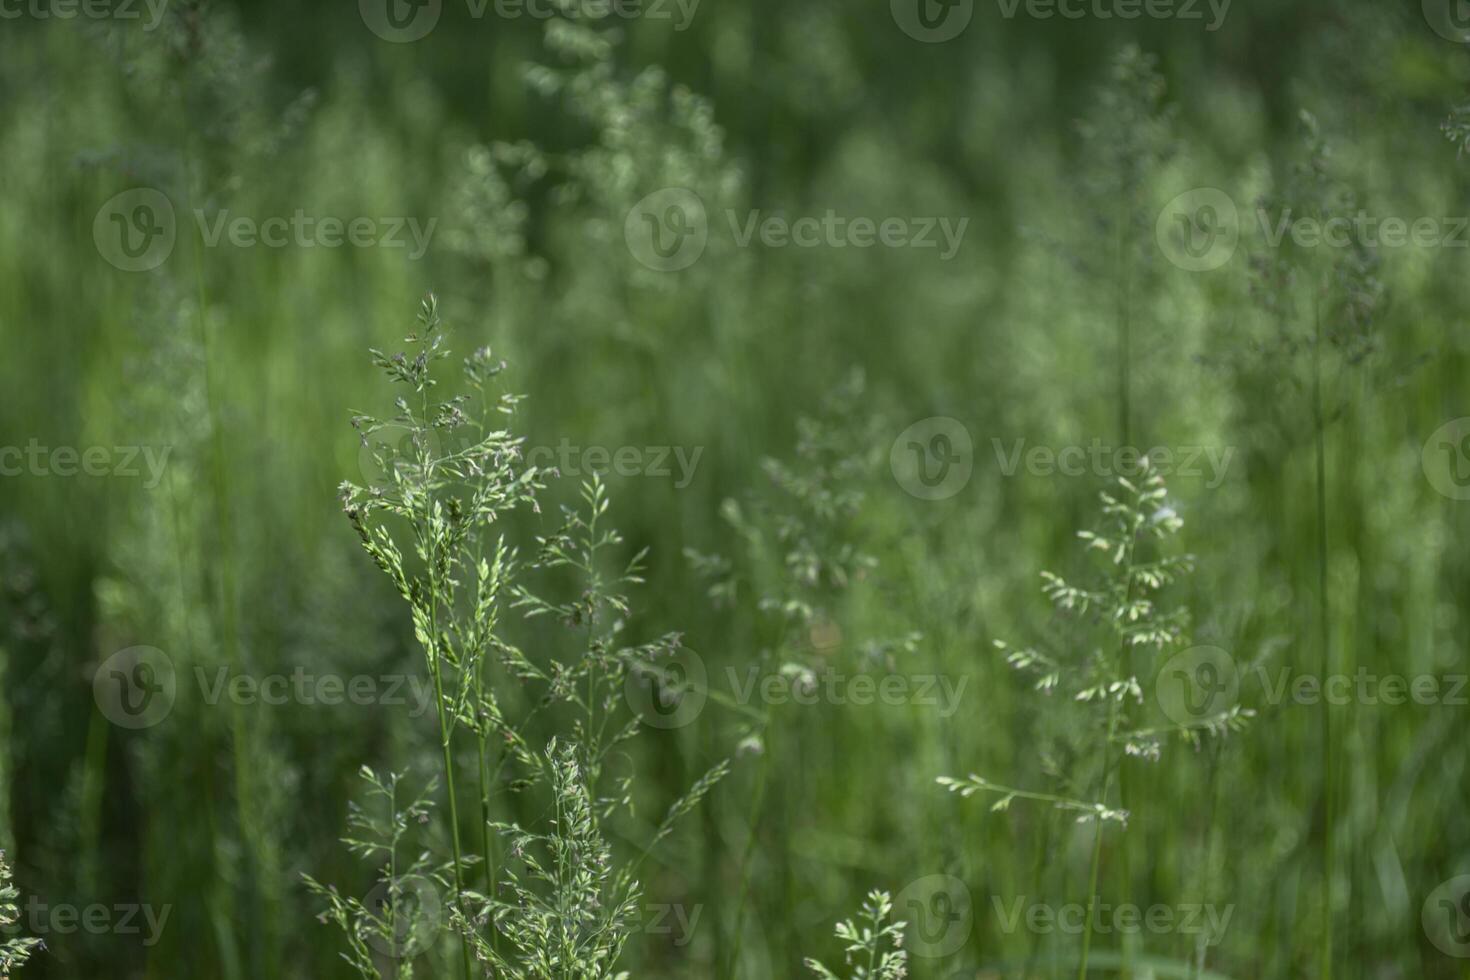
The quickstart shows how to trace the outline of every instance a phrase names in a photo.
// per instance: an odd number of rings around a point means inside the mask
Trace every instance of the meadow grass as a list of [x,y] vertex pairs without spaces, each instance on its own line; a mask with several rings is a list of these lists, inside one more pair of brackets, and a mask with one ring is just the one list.
[[[548,19],[476,17],[454,3],[412,44],[385,41],[355,9],[170,3],[155,31],[134,22],[27,16],[8,21],[0,39],[0,844],[16,865],[0,968],[21,977],[1451,977],[1465,976],[1455,879],[1469,872],[1465,675],[1468,510],[1454,492],[1458,443],[1430,437],[1465,413],[1464,251],[1452,242],[1391,246],[1356,225],[1342,247],[1271,241],[1278,219],[1430,218],[1448,232],[1465,209],[1463,47],[1434,32],[1416,9],[1306,3],[1233,10],[1218,33],[1180,22],[1065,23],[976,7],[959,37],[931,45],[909,36],[883,7],[702,6],[682,31],[656,19],[592,19],[565,2]],[[736,231],[752,216],[970,219],[952,258],[933,249],[740,244]],[[421,257],[409,248],[235,245],[209,229],[290,216],[438,220]],[[156,268],[131,273],[93,235],[108,200],[138,187],[171,202],[175,240]],[[688,267],[665,272],[629,231],[648,196],[677,188],[698,200],[707,224],[703,252]],[[1210,187],[1237,213],[1234,251],[1209,270],[1173,234],[1207,234],[1170,212],[1178,194]],[[150,725],[109,710],[107,691],[141,678],[173,680],[170,709]],[[1170,697],[1203,663],[1231,671],[1231,696],[1181,723]],[[1360,693],[1359,676],[1438,681],[1437,695],[1392,705]],[[1092,447],[1170,448],[1170,472],[1122,471]],[[371,682],[368,698],[321,699],[295,676]],[[108,452],[108,473],[66,473],[53,449]],[[1118,907],[1163,908],[1172,927],[1119,930]],[[151,937],[118,924],[168,908],[167,926]],[[1196,905],[1229,923],[1217,932],[1180,927]],[[1296,686],[1347,677],[1346,704]],[[99,928],[67,928],[65,915],[107,909]],[[148,647],[152,674],[110,659]],[[1055,457],[1075,449],[1082,472],[1062,472]]]

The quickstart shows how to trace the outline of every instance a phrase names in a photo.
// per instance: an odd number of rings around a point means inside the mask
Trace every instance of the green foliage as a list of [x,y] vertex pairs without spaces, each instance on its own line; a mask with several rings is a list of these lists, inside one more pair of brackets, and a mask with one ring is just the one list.
[[[850,919],[839,923],[834,934],[846,944],[845,958],[852,980],[900,980],[907,976],[907,953],[902,947],[905,922],[889,922],[893,908],[889,893],[877,890],[869,893],[864,903],[857,923]],[[825,980],[838,980],[840,974],[831,970],[815,959],[808,958],[803,962],[816,976]]]
[[[372,356],[391,384],[412,390],[394,400],[398,413],[385,421],[359,413],[351,419],[383,478],[370,486],[343,484],[343,506],[365,549],[407,602],[436,696],[453,853],[446,870],[433,864],[431,879],[453,888],[448,907],[469,954],[498,974],[516,977],[610,978],[630,934],[640,892],[635,862],[617,862],[604,836],[603,822],[619,810],[633,811],[633,776],[606,774],[613,753],[639,733],[643,722],[624,704],[624,691],[633,670],[653,668],[681,647],[679,633],[625,647],[621,638],[633,608],[623,589],[643,583],[641,551],[612,573],[604,565],[624,539],[607,521],[611,502],[599,475],[581,486],[582,508],[563,507],[563,524],[552,534],[537,537],[536,554],[522,565],[506,538],[508,517],[520,508],[539,513],[537,498],[548,475],[522,463],[524,437],[485,424],[492,396],[487,387],[506,367],[484,347],[463,361],[467,393],[448,395],[439,389],[433,366],[449,356],[435,296],[424,299],[409,351]],[[460,838],[453,741],[457,728],[468,730],[478,746],[480,854],[468,853]],[[571,657],[558,657],[554,641],[529,655],[510,639],[501,622],[503,607],[521,611],[528,622],[555,621],[578,638]],[[545,787],[552,815],[544,829],[491,819],[491,798],[503,780],[518,793]],[[330,893],[331,915],[348,930],[357,969],[373,967],[362,951],[363,936],[385,928],[383,921]],[[721,761],[675,802],[642,851],[647,855],[729,770]],[[533,748],[527,731],[541,711],[560,708],[571,719],[543,751]],[[521,581],[531,576],[570,576],[576,583],[572,598],[550,598]],[[501,703],[507,681],[514,681],[537,706],[528,716],[512,719]],[[465,886],[470,869],[487,862],[488,896]],[[493,867],[492,832],[504,838],[510,855],[502,868]],[[500,393],[492,405],[512,417],[520,396]],[[414,880],[430,874],[426,857],[405,871]],[[405,812],[426,821],[429,813],[420,800]],[[348,845],[370,857],[371,846],[352,839]],[[413,546],[407,553],[394,534],[406,534]],[[390,833],[387,854],[396,854],[397,836]],[[497,746],[505,754],[497,765],[491,760]],[[398,875],[384,878],[391,892]]]
[[1374,328],[1385,300],[1384,285],[1378,275],[1382,259],[1354,218],[1365,210],[1359,195],[1336,170],[1333,151],[1316,118],[1304,109],[1298,116],[1299,142],[1279,191],[1259,203],[1271,220],[1308,218],[1326,228],[1340,229],[1347,239],[1345,246],[1301,248],[1289,239],[1252,257],[1252,293],[1267,319],[1276,329],[1276,335],[1251,351],[1268,369],[1285,371],[1301,390],[1310,384],[1305,364],[1314,356],[1334,359],[1329,368],[1337,372],[1362,365],[1381,345]]
[[[398,413],[385,421],[357,413],[352,420],[364,446],[370,450],[384,481],[369,488],[345,483],[341,492],[344,509],[364,548],[410,606],[414,630],[438,694],[442,738],[447,745],[459,723],[482,735],[482,717],[499,715],[492,695],[482,704],[474,701],[483,692],[482,666],[495,647],[500,597],[515,567],[515,556],[499,533],[503,518],[522,505],[533,508],[543,475],[534,467],[521,465],[522,440],[507,429],[490,427],[490,383],[504,368],[485,347],[463,361],[464,378],[474,395],[461,393],[439,399],[432,363],[448,356],[435,296],[425,298],[419,316],[420,329],[406,339],[412,350],[388,355],[374,349],[373,360],[392,383],[412,388],[412,395],[395,398]],[[411,534],[413,561],[405,556],[384,518],[394,518]],[[493,410],[510,417],[520,398],[503,392],[494,398]],[[376,438],[386,431],[396,435],[390,442]]]
[[[37,949],[44,949],[44,942],[37,937],[22,936],[8,936],[0,944],[0,977],[9,977],[14,969],[23,965]],[[19,893],[12,883],[12,872],[3,852],[0,852],[0,928],[9,933],[19,920],[19,909],[16,903]]]
[[[1080,647],[1065,651],[1013,648],[999,639],[994,644],[1010,666],[1035,677],[1034,690],[1059,701],[1049,712],[1055,716],[1075,704],[1088,712],[1058,739],[1059,744],[1044,747],[1041,768],[1053,778],[1062,795],[1012,788],[973,774],[967,778],[939,777],[938,783],[966,797],[981,792],[1000,795],[991,809],[1005,811],[1015,799],[1028,799],[1082,814],[1078,819],[1127,822],[1128,812],[1111,805],[1107,797],[1112,774],[1124,755],[1157,761],[1162,747],[1156,731],[1139,726],[1135,711],[1144,704],[1143,688],[1168,652],[1185,644],[1188,618],[1184,608],[1160,608],[1158,594],[1194,569],[1193,555],[1167,553],[1157,547],[1180,532],[1184,523],[1170,504],[1164,478],[1145,464],[1144,474],[1134,482],[1120,476],[1117,491],[1100,493],[1101,519],[1098,529],[1077,532],[1087,553],[1100,553],[1105,572],[1097,582],[1076,586],[1053,572],[1042,571],[1043,591],[1058,613],[1096,628],[1097,641],[1076,641]],[[1241,729],[1253,712],[1234,705],[1215,716],[1172,728],[1195,745],[1201,732],[1221,735]],[[1100,786],[1101,799],[1087,800],[1093,789]],[[1061,764],[1063,759],[1075,760],[1070,771]]]
[[[1077,975],[1076,937],[1008,928],[992,902],[1234,905],[1218,943],[1175,933],[1091,935],[1091,974],[1450,978],[1457,965],[1420,921],[1428,895],[1470,864],[1467,714],[1452,703],[1298,705],[1296,691],[1329,675],[1449,679],[1465,673],[1466,507],[1423,475],[1464,447],[1425,439],[1462,414],[1469,359],[1462,246],[1376,243],[1349,219],[1345,246],[1261,242],[1281,219],[1434,218],[1451,234],[1461,203],[1466,133],[1464,50],[1412,4],[1235,4],[1219,32],[1155,21],[981,16],[948,42],[917,42],[885,7],[699,3],[688,26],[604,3],[565,0],[544,20],[518,4],[388,4],[396,17],[439,15],[425,38],[394,44],[364,23],[385,5],[177,2],[114,17],[57,3],[12,4],[1,35],[1,295],[0,840],[58,902],[173,905],[156,944],[119,932],[55,931],[17,976],[287,980],[472,974],[756,978],[793,976],[818,945],[811,929],[878,881],[943,870],[973,890],[969,930],[945,956],[919,955],[929,928],[903,893],[912,976]],[[833,214],[846,220],[970,219],[952,260],[920,247],[737,244],[732,228]],[[439,221],[421,258],[389,245],[237,246],[205,229],[293,216]],[[934,415],[958,419],[974,442],[969,481],[952,498],[917,500],[888,469],[896,432]],[[1167,498],[1147,502],[1108,486],[1118,508],[1091,524],[1095,482],[1030,460],[1095,443],[1172,449]],[[107,657],[136,644],[166,652],[178,693],[166,719],[139,731],[109,721],[90,686]],[[1219,645],[1237,665],[1237,703],[1183,727],[1150,706],[1160,664],[1192,642]],[[661,273],[640,263],[624,222],[651,193],[686,188],[704,205],[709,241],[689,268]],[[171,201],[175,244],[155,270],[118,269],[95,231],[105,201],[139,187]],[[1169,262],[1167,201],[1208,186],[1235,204],[1241,242],[1220,268],[1194,272]],[[616,467],[555,475],[530,452],[561,441],[703,451],[688,484]],[[433,688],[422,715],[386,703],[248,697],[296,675]],[[30,471],[30,442],[56,450],[169,451],[161,478]],[[964,684],[953,713],[922,703],[832,703],[822,680]],[[690,725],[644,732],[626,702],[651,681],[661,700],[708,695]],[[408,343],[385,347],[429,280],[456,299],[451,345],[431,298]],[[1148,521],[1164,509],[1185,521],[1197,569]],[[1216,480],[1181,470],[1199,449],[1233,452]],[[667,900],[690,914],[685,927],[646,913]],[[693,647],[708,674],[699,690],[682,668]],[[358,440],[342,440],[341,407],[355,405]],[[345,476],[346,522],[329,503]]]
[[[460,921],[456,924],[471,938],[477,957],[495,977],[589,980],[629,976],[614,970],[639,912],[640,891],[637,882],[614,864],[612,851],[599,829],[587,783],[575,747],[551,743],[544,754],[545,768],[549,776],[554,816],[541,834],[512,825],[496,825],[509,841],[511,857],[523,870],[508,870],[505,899],[468,898],[475,922]],[[504,937],[512,951],[503,956],[480,933],[482,928]]]
[[872,449],[882,421],[868,414],[862,375],[854,375],[827,397],[821,417],[801,417],[796,424],[795,460],[789,463],[768,455],[760,461],[767,488],[744,504],[732,498],[725,499],[720,511],[744,551],[737,559],[685,549],[694,571],[709,583],[708,595],[718,608],[745,600],[749,611],[769,615],[800,633],[831,621],[847,588],[875,568],[878,560],[862,548],[859,516],[874,479],[876,461]]
[[422,794],[404,804],[400,800],[401,773],[378,774],[364,766],[359,776],[367,783],[366,804],[352,803],[348,818],[348,835],[341,840],[356,858],[378,863],[378,884],[371,893],[378,898],[372,905],[354,897],[343,897],[335,886],[325,886],[308,875],[302,876],[308,889],[327,903],[319,919],[333,923],[343,932],[350,948],[341,955],[365,980],[410,979],[413,974],[413,962],[442,923],[440,896],[448,890],[453,872],[449,864],[432,862],[428,852],[401,854],[412,833],[431,819],[433,782]]

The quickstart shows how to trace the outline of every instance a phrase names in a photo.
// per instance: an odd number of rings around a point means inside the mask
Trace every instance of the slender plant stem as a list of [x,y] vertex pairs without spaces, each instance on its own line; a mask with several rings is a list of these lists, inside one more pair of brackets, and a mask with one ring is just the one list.
[[1129,248],[1126,233],[1132,208],[1125,206],[1123,215],[1118,221],[1117,244],[1117,261],[1120,273],[1118,324],[1118,349],[1117,378],[1119,421],[1119,433],[1122,447],[1128,446],[1131,438],[1131,357],[1132,335],[1131,252]]
[[[1129,447],[1132,441],[1131,412],[1132,288],[1131,252],[1127,234],[1134,208],[1130,198],[1118,225],[1118,257],[1120,287],[1118,328],[1119,332],[1119,424],[1120,446]],[[1123,900],[1127,901],[1131,895],[1127,841],[1126,834],[1120,842],[1119,864],[1122,870]],[[1127,809],[1131,795],[1126,772],[1120,768],[1119,781],[1120,807]],[[1124,976],[1128,976],[1129,947],[1125,938],[1123,950],[1124,962]],[[1128,652],[1126,648],[1120,653],[1125,669],[1128,663]],[[1095,897],[1097,867],[1093,867],[1093,893]],[[1107,788],[1105,784],[1102,804],[1107,805]],[[1113,736],[1111,732],[1106,748],[1110,752]],[[1102,829],[1100,820],[1097,835],[1100,841]]]
[[[1203,884],[1202,899],[1210,901],[1214,894],[1214,853],[1216,838],[1216,823],[1218,814],[1219,789],[1222,758],[1224,751],[1223,744],[1217,739],[1211,746],[1209,768],[1209,801],[1207,809],[1208,815],[1205,826],[1205,836],[1202,848]],[[1197,944],[1195,958],[1191,961],[1190,976],[1203,976],[1205,968],[1205,955],[1209,943],[1208,939],[1201,939]],[[1212,937],[1216,942],[1222,937]]]
[[[1090,864],[1087,911],[1078,976],[1079,980],[1086,980],[1096,906],[1101,857],[1102,839],[1105,822],[1099,814],[1096,819],[1095,834]],[[1104,763],[1104,775],[1100,800],[1105,807],[1110,790],[1113,771],[1111,750],[1110,746],[1116,733],[1118,717],[1117,701],[1114,700],[1110,709],[1107,756]]]
[[[396,938],[398,934],[398,917],[399,895],[394,892],[400,887],[397,871],[398,864],[397,859],[398,840],[396,803],[397,799],[397,782],[395,777],[390,779],[388,798],[388,818],[390,825],[395,828],[389,851],[389,935]],[[394,980],[400,975],[400,967],[397,954],[391,957]],[[401,951],[394,949],[395,954]]]
[[761,734],[765,744],[755,791],[752,798],[749,822],[749,838],[742,854],[740,865],[740,882],[733,925],[734,940],[726,966],[726,980],[734,980],[742,942],[742,922],[748,891],[750,867],[757,840],[765,793],[769,775],[772,746],[771,732],[774,725],[768,724]]
[[[1078,976],[1079,980],[1086,980],[1094,920],[1098,896],[1097,892],[1099,879],[1104,821],[1100,813],[1096,819],[1096,828],[1089,875],[1088,904]],[[1120,712],[1118,697],[1109,693],[1110,706],[1107,739],[1104,744],[1104,771],[1100,802],[1103,806],[1107,806],[1114,768],[1112,744],[1116,738]],[[1122,608],[1126,608],[1131,599],[1137,527],[1129,526],[1128,539],[1124,547]],[[1120,636],[1116,674],[1121,675],[1126,669],[1128,661],[1127,639]]]
[[[454,878],[456,889],[455,902],[462,902],[465,891],[463,877],[463,858],[452,753],[452,728],[447,713],[443,688],[441,652],[439,648],[437,556],[432,537],[425,536],[425,553],[429,583],[430,608],[427,659],[435,690],[436,711],[440,729],[443,767],[445,778],[454,866]],[[471,954],[468,938],[461,937],[461,959],[465,980],[472,980]],[[423,397],[422,417],[428,419],[427,396]],[[425,526],[432,526],[432,513],[425,513]],[[421,459],[421,464],[427,464],[427,460]]]
[[[490,789],[492,783],[487,742],[487,734],[482,728],[477,739],[480,792],[480,805],[481,828],[486,894],[493,900],[496,894],[497,885],[495,870],[492,860],[492,847]],[[492,926],[491,938],[492,948],[499,952],[499,929]],[[482,681],[477,678],[477,703],[483,703]]]
[[[1092,935],[1092,922],[1095,912],[1100,867],[1103,827],[1103,821],[1099,818],[1096,824],[1090,867],[1087,911],[1078,976],[1079,980],[1086,980]],[[1107,788],[1106,779],[1103,788]]]
[[[1045,894],[1044,879],[1044,870],[1051,852],[1054,832],[1057,818],[1055,809],[1047,809],[1043,821],[1042,832],[1039,837],[1032,870],[1033,891],[1038,895]],[[1035,976],[1035,970],[1040,951],[1041,930],[1031,930],[1029,951],[1022,976],[1028,980]]]
[[[478,777],[480,786],[482,855],[485,868],[484,874],[486,893],[493,902],[497,895],[497,880],[494,860],[494,843],[491,827],[491,788],[498,777],[498,770],[493,775],[490,767],[489,732],[483,713],[477,720]],[[483,638],[480,659],[475,671],[475,710],[479,713],[485,702],[486,674],[489,669],[489,636]],[[500,950],[499,929],[491,920],[491,947],[497,954]],[[485,392],[481,387],[479,420],[486,418],[490,411]],[[481,440],[487,436],[482,422],[477,424]],[[482,546],[478,557],[483,561],[484,555]]]
[[[234,546],[233,513],[230,502],[223,423],[214,371],[208,316],[208,295],[200,250],[196,244],[193,265],[198,335],[202,362],[201,374],[210,433],[209,482],[219,529],[219,589],[214,622],[223,634],[221,639],[229,662],[238,669],[246,669],[239,642],[236,569]],[[275,923],[264,912],[258,876],[271,874],[266,866],[268,856],[248,803],[256,798],[251,779],[256,767],[251,758],[247,721],[239,704],[234,704],[230,713],[231,749],[234,765],[235,811],[245,843],[254,865],[250,896],[267,958],[275,948]],[[187,163],[186,174],[192,177],[196,154],[192,137],[186,144]],[[192,182],[186,176],[186,185],[192,193]]]
[[[460,837],[458,812],[451,747],[451,731],[446,718],[441,671],[437,655],[431,659],[431,670],[435,687],[441,733],[442,759],[445,775],[454,862],[454,876],[456,887],[456,902],[462,901],[464,892],[463,873],[463,855]],[[471,956],[467,940],[462,940],[462,958],[463,970],[466,980],[471,980]]]
[[[1326,481],[1325,429],[1321,385],[1321,360],[1322,326],[1318,303],[1314,297],[1314,325],[1312,402],[1315,458],[1316,540],[1318,574],[1318,617],[1322,683],[1326,683],[1333,665],[1330,643],[1328,585],[1328,543]],[[1323,749],[1323,872],[1322,883],[1323,927],[1320,970],[1321,980],[1331,980],[1333,963],[1333,897],[1335,817],[1335,752],[1331,700],[1323,697],[1320,714],[1320,733]]]

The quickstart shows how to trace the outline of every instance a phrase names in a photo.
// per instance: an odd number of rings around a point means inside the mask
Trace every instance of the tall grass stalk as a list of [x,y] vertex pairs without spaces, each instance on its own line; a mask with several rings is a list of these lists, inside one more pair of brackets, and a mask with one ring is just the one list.
[[[769,486],[743,503],[728,498],[720,509],[741,547],[735,555],[705,554],[689,547],[685,553],[716,607],[734,609],[756,627],[762,666],[787,678],[794,685],[815,687],[817,661],[840,651],[825,649],[830,637],[844,635],[843,605],[853,582],[872,573],[877,561],[866,551],[859,521],[865,496],[874,478],[874,432],[883,423],[868,405],[863,375],[853,372],[828,394],[816,415],[797,419],[794,459],[788,462],[767,456],[761,463]],[[770,706],[741,728],[741,746],[762,755],[748,809],[749,834],[739,860],[732,945],[723,968],[726,980],[734,980],[742,947],[744,918],[760,830],[766,814],[775,750],[782,746],[783,713]]]
[[[1333,675],[1334,660],[1330,644],[1328,564],[1329,558],[1327,515],[1327,472],[1321,378],[1322,323],[1318,297],[1313,297],[1312,384],[1311,388],[1314,464],[1316,562],[1317,566],[1317,614],[1320,657],[1320,676],[1325,679]],[[1320,713],[1320,725],[1323,750],[1323,850],[1322,901],[1324,916],[1320,966],[1323,980],[1331,980],[1334,965],[1333,922],[1333,884],[1336,867],[1335,830],[1337,748],[1333,734],[1333,707],[1329,698],[1323,698]]]
[[[1256,371],[1305,389],[1307,434],[1311,447],[1313,588],[1320,677],[1325,681],[1337,668],[1331,633],[1329,506],[1331,488],[1327,452],[1328,429],[1346,414],[1351,392],[1334,397],[1328,383],[1365,369],[1379,346],[1374,330],[1384,287],[1377,277],[1378,257],[1355,230],[1342,247],[1312,251],[1281,246],[1253,261],[1257,277],[1252,289],[1258,303],[1273,322],[1275,337],[1255,344],[1250,356],[1240,359],[1241,379]],[[1356,192],[1336,172],[1331,149],[1312,113],[1300,112],[1298,142],[1282,185],[1269,202],[1280,212],[1311,218],[1326,224],[1363,211]],[[1323,918],[1317,954],[1319,972],[1329,980],[1336,968],[1334,888],[1338,875],[1337,808],[1342,767],[1333,699],[1323,698],[1317,710],[1321,765],[1320,866],[1319,898]],[[1338,371],[1333,379],[1326,376],[1330,355]]]
[[[408,351],[391,354],[373,350],[373,362],[393,384],[407,387],[417,406],[401,395],[394,401],[399,412],[387,422],[359,413],[352,420],[365,446],[371,448],[383,480],[368,488],[343,485],[344,508],[366,550],[410,605],[414,628],[434,690],[440,761],[448,815],[455,905],[466,897],[465,872],[472,859],[488,861],[491,854],[467,855],[462,840],[453,736],[460,721],[476,727],[471,695],[484,692],[479,678],[496,624],[494,612],[499,584],[477,550],[482,531],[522,505],[534,505],[534,492],[541,487],[536,469],[519,465],[519,440],[505,430],[490,430],[481,419],[467,412],[468,395],[440,396],[433,363],[448,357],[436,296],[422,302],[416,330],[405,339]],[[502,368],[484,348],[465,360],[465,378],[483,399],[485,386]],[[409,532],[415,564],[397,546],[392,528],[377,521],[379,513],[393,518]],[[463,944],[462,969],[467,979],[473,972],[468,941]],[[518,399],[504,394],[496,407],[510,414]],[[475,575],[469,597],[457,575]],[[480,792],[484,817],[489,790],[482,782]],[[384,431],[400,436],[384,443]],[[453,444],[468,432],[464,446]]]
[[[451,891],[449,918],[461,940],[463,972],[472,977],[475,963],[494,976],[530,980],[600,980],[611,977],[633,930],[641,886],[635,875],[646,857],[728,772],[728,763],[718,762],[674,801],[637,858],[621,863],[608,843],[603,822],[633,805],[633,775],[610,777],[607,770],[643,726],[639,715],[621,711],[634,672],[655,668],[682,647],[676,632],[642,644],[624,645],[621,637],[633,612],[624,588],[643,583],[643,551],[614,571],[608,564],[623,536],[606,522],[611,501],[598,475],[581,486],[581,506],[562,508],[562,525],[537,539],[537,553],[522,567],[506,519],[519,510],[539,514],[538,496],[550,474],[522,462],[523,438],[488,424],[489,411],[513,416],[521,396],[487,391],[506,365],[483,347],[463,361],[465,393],[447,394],[432,369],[449,354],[435,296],[424,300],[406,352],[373,351],[373,362],[393,384],[410,389],[395,400],[397,414],[386,420],[359,413],[352,420],[382,475],[371,486],[342,485],[343,507],[364,548],[407,602],[434,691],[452,857],[443,876]],[[480,828],[471,853],[462,838],[454,735],[462,727],[475,736]],[[490,797],[508,767],[519,771],[508,787],[522,793],[545,792],[550,818],[537,827],[492,819]],[[527,622],[559,622],[574,634],[571,657],[558,657],[556,637],[541,637],[534,656],[517,646],[501,623],[501,606],[521,611]],[[509,695],[537,706],[519,720],[508,717],[489,669],[492,660],[501,664]],[[570,578],[578,588],[569,600],[531,588],[523,572],[536,572],[555,584]],[[557,725],[544,751],[529,742],[537,723]],[[496,867],[491,863],[496,835],[508,842],[511,860]],[[486,861],[484,893],[468,888],[469,870]],[[490,741],[504,746],[499,764],[491,766]],[[400,535],[412,542],[408,554],[398,544]],[[348,914],[347,929],[372,928],[355,922]]]
[[[1015,800],[1032,801],[1075,815],[1078,822],[1095,824],[1087,874],[1087,913],[1078,960],[1078,980],[1088,973],[1100,885],[1104,827],[1113,822],[1125,829],[1130,813],[1112,802],[1115,774],[1126,757],[1156,762],[1162,750],[1162,735],[1173,734],[1196,746],[1202,734],[1220,737],[1243,728],[1252,713],[1234,705],[1190,723],[1158,728],[1134,724],[1143,702],[1143,685],[1133,670],[1131,652],[1150,651],[1156,659],[1185,642],[1189,617],[1186,609],[1160,610],[1157,593],[1194,569],[1193,556],[1159,553],[1141,557],[1138,550],[1145,540],[1159,545],[1178,533],[1184,525],[1168,501],[1164,479],[1145,462],[1144,474],[1136,483],[1119,477],[1117,492],[1102,492],[1099,529],[1077,533],[1087,551],[1107,555],[1105,570],[1096,585],[1076,586],[1050,572],[1042,572],[1044,593],[1058,611],[1101,625],[1105,635],[1098,646],[1085,653],[1044,651],[1033,647],[1015,649],[996,639],[995,645],[1012,667],[1035,676],[1034,689],[1045,696],[1069,695],[1048,717],[1063,718],[1063,703],[1084,707],[1082,717],[1072,716],[1050,735],[1060,753],[1077,760],[1070,772],[1048,766],[1058,792],[1046,792],[997,783],[978,775],[938,778],[939,784],[965,797],[981,793],[998,797],[990,810],[1005,813]],[[1054,748],[1043,738],[1043,757],[1051,755]]]
[[1087,177],[1084,185],[1089,194],[1092,217],[1100,232],[1099,253],[1110,256],[1097,271],[1099,288],[1112,291],[1114,334],[1116,434],[1122,446],[1132,445],[1133,419],[1135,292],[1140,284],[1139,256],[1148,249],[1152,220],[1146,196],[1163,164],[1175,153],[1174,110],[1164,102],[1167,84],[1157,68],[1157,58],[1130,44],[1121,48],[1110,61],[1108,77],[1077,129]]
[[[1177,152],[1174,107],[1166,104],[1167,86],[1156,57],[1129,43],[1119,50],[1109,63],[1109,73],[1078,129],[1089,175],[1083,184],[1091,193],[1091,209],[1111,259],[1104,269],[1106,283],[1097,286],[1112,291],[1115,342],[1115,434],[1118,446],[1133,446],[1136,432],[1133,391],[1139,382],[1135,351],[1135,333],[1145,318],[1139,315],[1138,293],[1148,297],[1153,214],[1148,197],[1166,163]],[[1131,899],[1133,881],[1126,834],[1119,845],[1118,868],[1123,902]],[[1115,772],[1121,809],[1129,807],[1132,794],[1128,767],[1120,764]],[[1126,975],[1132,950],[1130,936],[1123,937]]]

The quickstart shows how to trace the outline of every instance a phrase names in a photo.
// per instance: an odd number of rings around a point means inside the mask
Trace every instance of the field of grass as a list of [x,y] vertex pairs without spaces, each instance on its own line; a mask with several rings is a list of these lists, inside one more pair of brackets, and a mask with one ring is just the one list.
[[0,978],[246,980],[361,978],[1153,978],[1470,979],[1470,153],[1470,41],[1455,0],[1246,4],[1115,0],[801,0],[373,0],[321,3],[0,1]]

